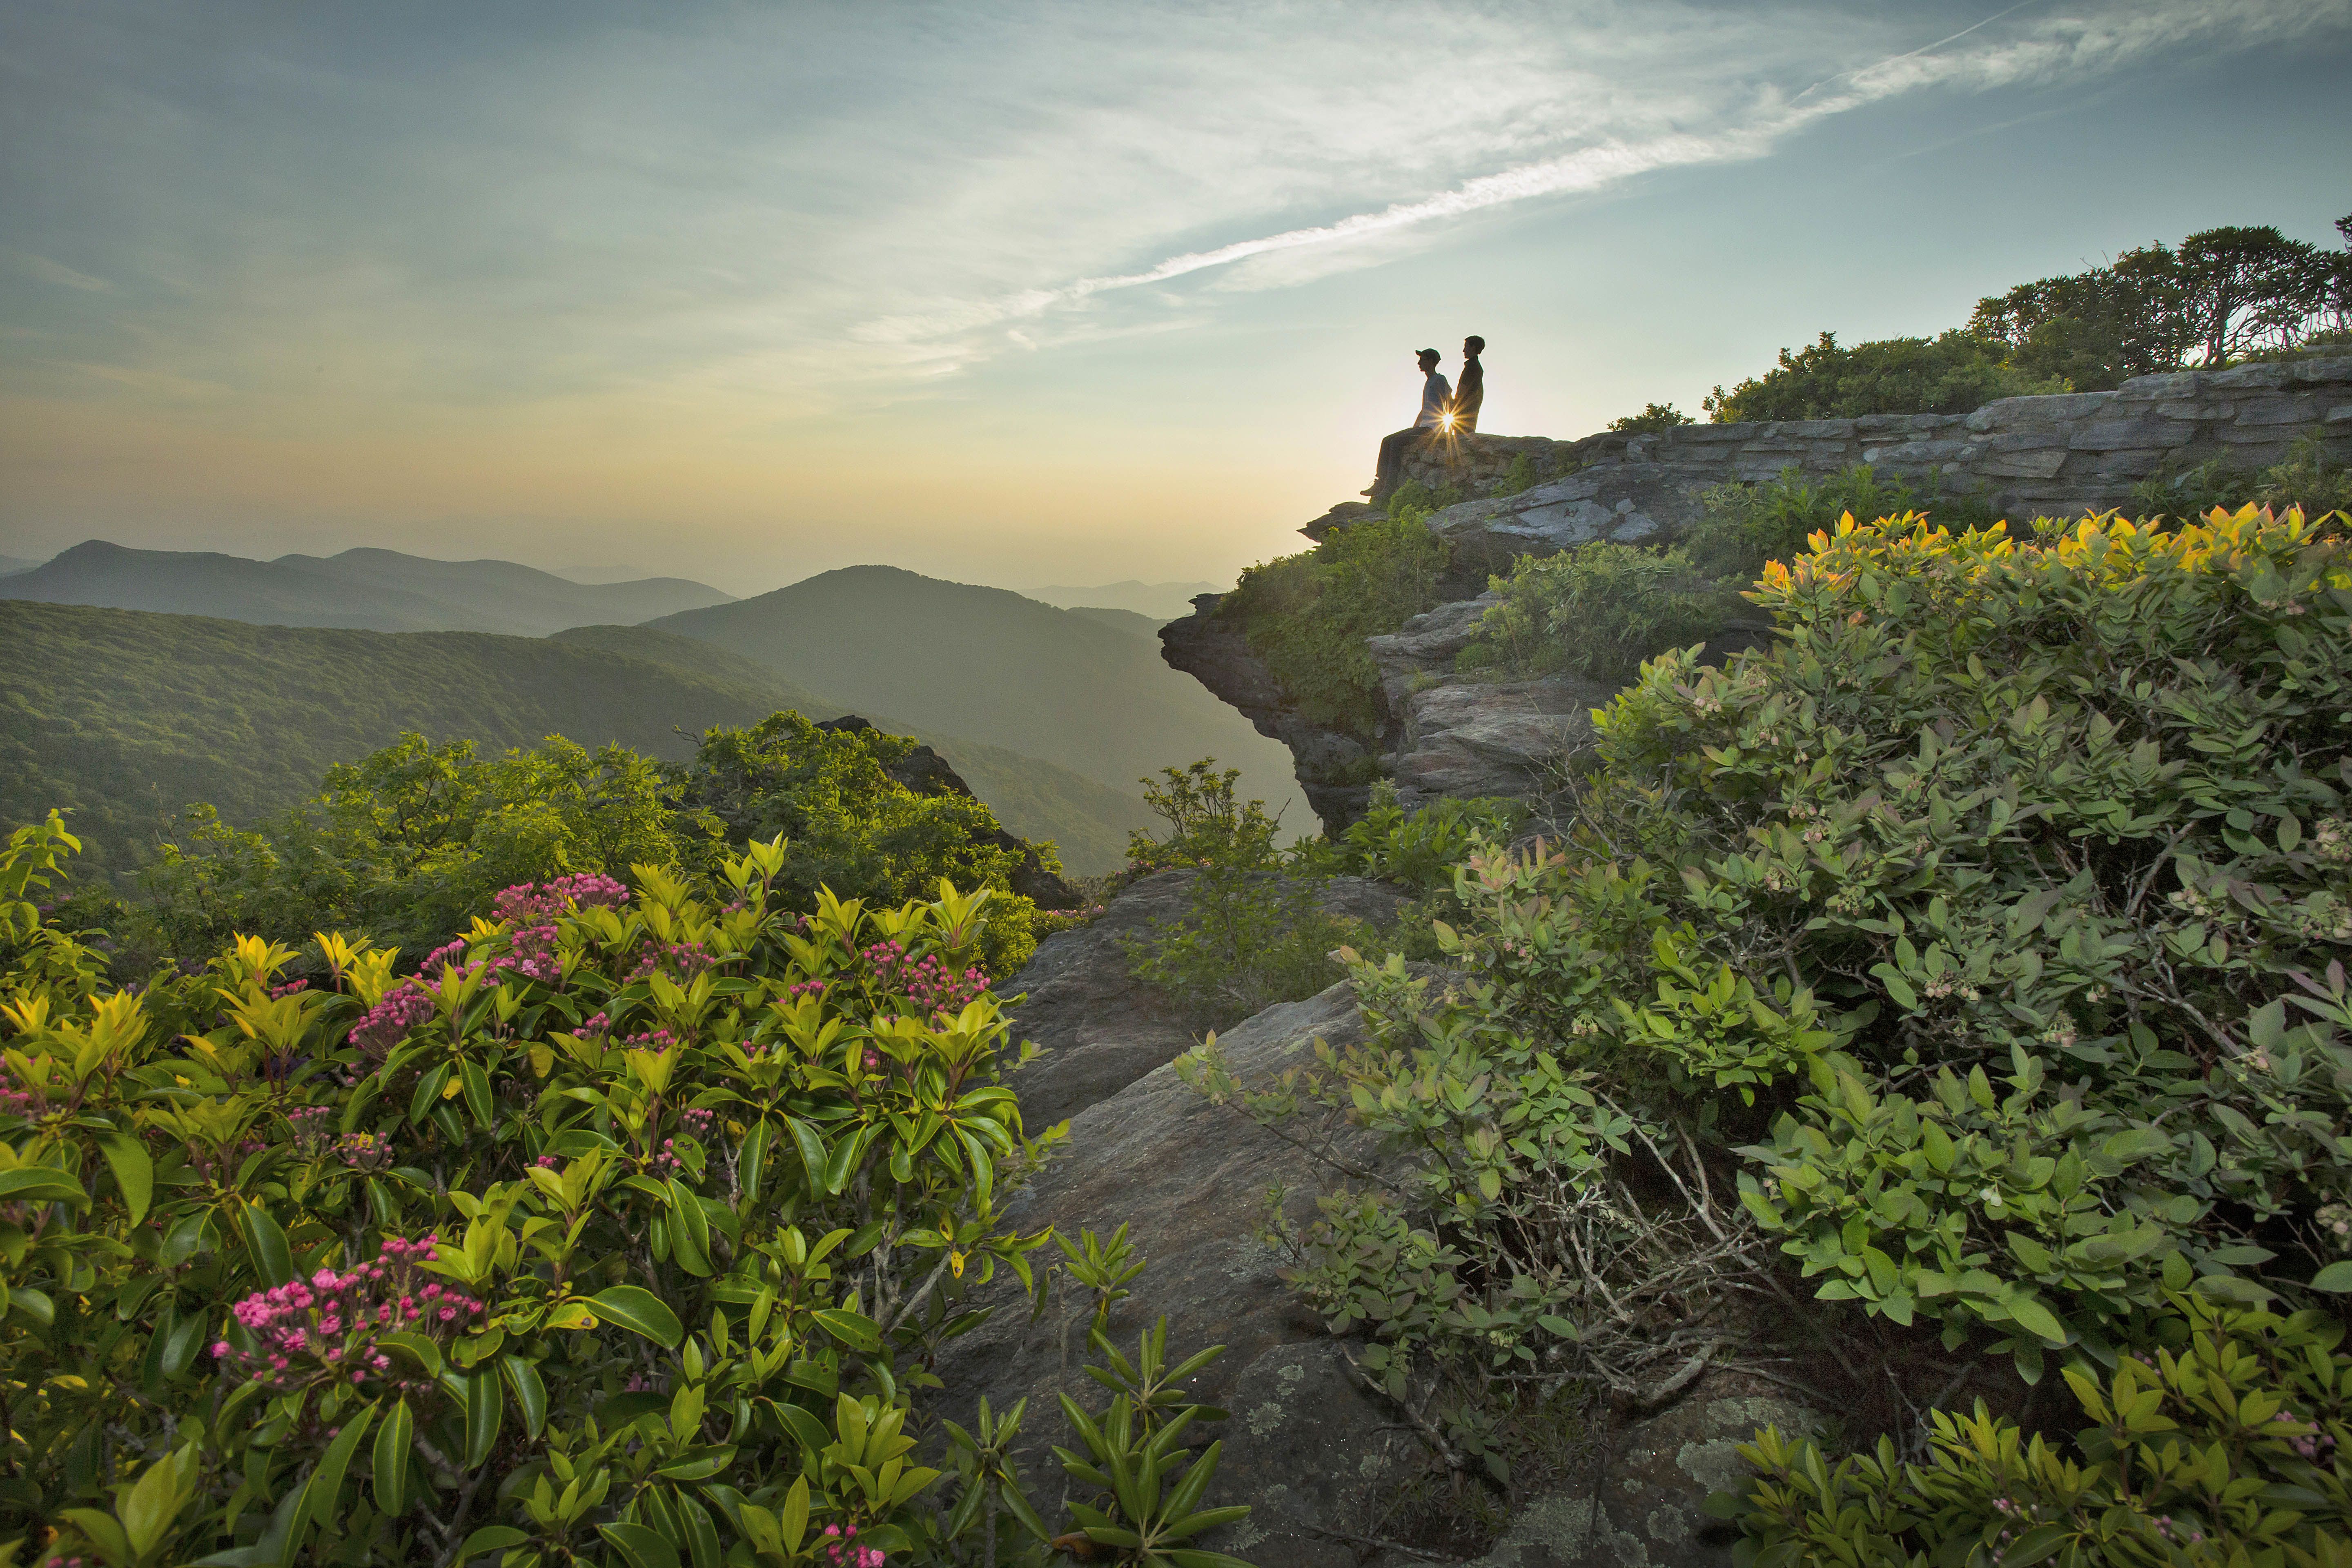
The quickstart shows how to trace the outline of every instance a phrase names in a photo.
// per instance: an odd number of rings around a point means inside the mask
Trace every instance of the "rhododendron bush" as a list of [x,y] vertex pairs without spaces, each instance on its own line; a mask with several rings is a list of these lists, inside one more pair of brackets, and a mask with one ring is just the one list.
[[960,1429],[917,1407],[938,1346],[979,1321],[971,1292],[1004,1269],[1034,1289],[1030,1257],[1048,1239],[1007,1223],[1003,1200],[1051,1139],[1029,1137],[1002,1075],[1019,1061],[982,963],[989,890],[877,909],[821,893],[799,908],[778,892],[784,842],[755,843],[706,880],[650,867],[507,888],[465,932],[404,975],[398,952],[321,932],[304,950],[243,936],[200,971],[117,990],[80,938],[43,922],[35,902],[78,847],[56,816],[13,836],[0,865],[0,1559],[125,1564],[568,1563],[658,1567],[1042,1559],[1049,1534],[1001,1451],[958,1462]]

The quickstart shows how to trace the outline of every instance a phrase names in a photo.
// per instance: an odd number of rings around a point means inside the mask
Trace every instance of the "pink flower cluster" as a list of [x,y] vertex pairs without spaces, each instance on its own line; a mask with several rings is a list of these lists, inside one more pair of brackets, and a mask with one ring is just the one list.
[[511,971],[531,980],[552,985],[562,979],[562,964],[557,951],[558,927],[551,921],[527,925],[518,924],[509,934],[509,951],[489,960],[492,972]]
[[309,985],[308,979],[298,979],[270,988],[268,994],[272,1000],[281,999],[306,991]]
[[427,953],[419,967],[418,974],[429,980],[438,981],[443,969],[453,964],[463,967],[462,961],[466,955],[467,939],[459,937]]
[[224,1339],[212,1351],[226,1370],[248,1371],[251,1379],[284,1391],[323,1380],[361,1384],[369,1373],[385,1374],[393,1363],[373,1340],[379,1333],[408,1331],[446,1339],[484,1312],[483,1303],[435,1279],[418,1285],[418,1264],[435,1260],[437,1235],[429,1234],[418,1242],[388,1237],[378,1259],[341,1273],[322,1267],[310,1277],[250,1295],[234,1307],[235,1317],[260,1345],[257,1353],[244,1352]]
[[[2326,1431],[2316,1429],[2310,1433],[2289,1438],[2290,1445],[2300,1457],[2315,1463],[2335,1447],[2335,1438]],[[2284,1411],[2273,1414],[2273,1421],[2302,1425],[2302,1419]]]
[[641,951],[638,961],[625,979],[631,982],[644,978],[658,971],[667,972],[675,979],[684,981],[713,967],[717,962],[717,956],[698,943],[666,942],[650,940]]
[[407,980],[394,986],[350,1030],[349,1042],[371,1056],[386,1056],[410,1031],[434,1017],[436,1005],[415,980]]
[[884,989],[907,996],[920,1011],[956,1013],[988,989],[991,981],[978,967],[951,971],[936,953],[919,960],[910,959],[905,944],[894,939],[877,942],[861,951]]
[[329,1120],[333,1114],[331,1108],[324,1105],[301,1105],[287,1108],[284,1114],[291,1131],[292,1141],[307,1152],[315,1152],[323,1145],[331,1132]]
[[37,1102],[36,1097],[28,1090],[18,1086],[13,1075],[4,1068],[0,1068],[0,1116],[31,1116]]
[[389,1141],[372,1132],[354,1132],[344,1135],[338,1140],[331,1152],[336,1158],[360,1171],[370,1173],[387,1164],[392,1153]]
[[631,894],[619,881],[600,873],[585,873],[559,878],[543,884],[521,883],[506,888],[492,900],[492,918],[501,921],[541,921],[564,912],[567,908],[620,907],[627,902]]
[[857,1546],[855,1542],[858,1528],[853,1523],[845,1527],[836,1524],[828,1524],[822,1534],[827,1541],[827,1561],[840,1568],[881,1568],[887,1558],[882,1550]]
[[789,988],[788,994],[796,1001],[804,996],[820,995],[826,990],[829,983],[821,979],[813,979],[794,984]]

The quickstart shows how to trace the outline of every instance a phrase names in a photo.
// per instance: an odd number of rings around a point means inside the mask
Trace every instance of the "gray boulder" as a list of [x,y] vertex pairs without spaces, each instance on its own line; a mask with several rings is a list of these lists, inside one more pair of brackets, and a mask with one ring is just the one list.
[[1566,675],[1529,680],[1501,682],[1454,680],[1411,694],[1405,700],[1406,721],[1402,745],[1393,769],[1400,797],[1409,804],[1439,796],[1541,795],[1547,769],[1591,736],[1591,710],[1610,701],[1617,687]]
[[[1226,1352],[1194,1378],[1192,1397],[1229,1411],[1229,1419],[1198,1428],[1197,1443],[1224,1444],[1210,1501],[1250,1505],[1252,1516],[1201,1542],[1266,1568],[1397,1568],[1425,1559],[1362,1542],[1402,1483],[1422,1472],[1426,1454],[1396,1409],[1364,1392],[1345,1363],[1346,1352],[1279,1276],[1282,1257],[1257,1238],[1269,1191],[1280,1187],[1294,1222],[1312,1216],[1314,1194],[1338,1184],[1334,1173],[1289,1142],[1198,1095],[1163,1064],[1072,1117],[1066,1150],[1011,1201],[1010,1218],[1023,1228],[1109,1234],[1124,1224],[1146,1270],[1110,1318],[1111,1339],[1131,1356],[1137,1334],[1165,1314],[1172,1358],[1220,1342]],[[1738,1481],[1735,1447],[1768,1421],[1790,1432],[1819,1420],[1777,1387],[1730,1370],[1700,1377],[1678,1402],[1614,1432],[1601,1463],[1575,1484],[1523,1507],[1479,1568],[1559,1568],[1590,1562],[1634,1568],[1728,1568],[1727,1541],[1700,1509],[1707,1493]],[[1027,1398],[1020,1468],[1041,1510],[1056,1519],[1065,1479],[1050,1447],[1072,1445],[1055,1394],[1065,1392],[1098,1414],[1109,1394],[1080,1370],[1087,1359],[1086,1303],[1060,1295],[1036,1322],[1008,1277],[982,1292],[999,1310],[977,1330],[946,1346],[938,1366],[950,1417],[965,1422],[983,1394],[999,1413]],[[1307,1000],[1270,1008],[1218,1038],[1227,1068],[1256,1085],[1312,1059],[1317,1038],[1342,1047],[1365,1037],[1350,986],[1341,983]],[[1332,1128],[1349,1163],[1379,1171],[1390,1160],[1362,1133]]]
[[[1270,1568],[1355,1568],[1360,1553],[1315,1529],[1347,1530],[1370,1488],[1418,1463],[1412,1436],[1390,1429],[1396,1417],[1359,1391],[1340,1362],[1339,1348],[1278,1276],[1279,1256],[1255,1237],[1268,1189],[1288,1185],[1294,1215],[1304,1218],[1328,1175],[1297,1147],[1196,1094],[1165,1064],[1072,1117],[1067,1151],[1012,1202],[1011,1220],[1027,1231],[1051,1225],[1071,1237],[1090,1228],[1107,1237],[1124,1222],[1147,1269],[1110,1321],[1110,1334],[1131,1356],[1137,1333],[1162,1314],[1170,1319],[1171,1356],[1221,1342],[1227,1352],[1195,1379],[1194,1395],[1232,1414],[1200,1437],[1224,1441],[1212,1500],[1250,1504],[1253,1516],[1202,1542]],[[950,1342],[938,1366],[950,1414],[959,1420],[985,1394],[999,1412],[1027,1396],[1024,1475],[1048,1517],[1064,1482],[1049,1445],[1069,1441],[1055,1394],[1064,1391],[1098,1413],[1109,1395],[1079,1370],[1087,1357],[1085,1317],[1066,1325],[1062,1300],[1035,1324],[1008,1279],[992,1285],[1001,1310],[975,1331]],[[1228,1065],[1246,1081],[1260,1082],[1312,1058],[1318,1036],[1337,1045],[1360,1038],[1363,1026],[1349,986],[1341,983],[1308,1000],[1269,1008],[1219,1038]]]
[[[1019,1096],[1025,1126],[1039,1131],[1114,1094],[1195,1044],[1198,1035],[1165,996],[1130,975],[1124,943],[1183,913],[1196,872],[1180,868],[1139,879],[1119,893],[1092,923],[1047,937],[1022,972],[994,988],[1002,994],[1022,998],[1008,1009],[1015,1037],[1036,1042],[1046,1054],[1010,1080]],[[1392,922],[1407,894],[1393,886],[1355,878],[1333,878],[1322,889],[1319,900],[1328,911],[1383,926]]]

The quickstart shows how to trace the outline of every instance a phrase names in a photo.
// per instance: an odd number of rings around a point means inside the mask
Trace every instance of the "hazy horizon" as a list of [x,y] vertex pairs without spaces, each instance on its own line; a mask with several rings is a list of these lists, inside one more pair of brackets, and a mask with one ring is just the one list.
[[2351,142],[2352,0],[2156,0],[2150,4],[1707,5],[1225,6],[310,7],[27,5],[0,15],[0,554],[42,558],[83,540],[267,558],[373,545],[433,557],[694,578],[744,597],[854,563],[988,585],[1213,580],[1298,546],[1297,525],[1368,483],[1374,442],[1413,407],[1412,350],[1488,338],[1486,430],[1579,437],[1654,399],[1684,407],[1828,329],[1848,342],[1957,326],[1980,295],[2217,224],[2269,224],[2317,241],[2352,205],[2339,150]]

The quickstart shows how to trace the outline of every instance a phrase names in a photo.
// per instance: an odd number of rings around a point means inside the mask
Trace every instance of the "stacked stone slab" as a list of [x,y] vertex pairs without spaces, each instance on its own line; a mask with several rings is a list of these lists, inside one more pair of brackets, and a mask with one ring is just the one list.
[[1682,472],[1699,485],[1769,479],[1790,466],[1818,478],[1858,463],[1954,494],[1979,490],[2006,513],[2062,515],[2123,505],[2132,488],[2170,458],[2220,457],[2240,467],[2259,468],[2283,461],[2296,438],[2317,429],[2339,453],[2352,446],[2352,355],[2334,355],[2135,378],[2112,392],[2002,399],[1965,416],[1927,415],[1688,426],[1644,435],[1603,435],[1575,441],[1482,435],[1431,444],[1408,456],[1403,476],[1436,490],[1455,485],[1475,492],[1499,482],[1523,455],[1539,475],[1576,466],[1656,466]]
[[[1860,463],[1930,492],[1980,495],[2007,516],[2072,515],[2126,505],[2133,487],[2169,461],[2220,458],[2237,468],[2260,468],[2287,458],[2295,441],[2315,431],[2335,461],[2352,459],[2352,353],[2137,378],[2114,392],[2007,399],[1969,414],[1693,426],[1643,435],[1605,434],[1576,441],[1479,435],[1430,447],[1408,458],[1406,479],[1477,497],[1436,512],[1429,525],[1450,542],[1457,598],[1367,644],[1381,672],[1384,717],[1377,764],[1409,803],[1444,795],[1541,795],[1551,763],[1590,736],[1589,711],[1611,689],[1567,677],[1504,683],[1455,674],[1453,663],[1486,604],[1470,595],[1522,555],[1543,555],[1591,541],[1669,543],[1701,513],[1706,490],[1726,483],[1767,481],[1790,467],[1815,479]],[[1218,617],[1216,596],[1202,596],[1193,616],[1161,629],[1166,656],[1291,748],[1307,799],[1333,832],[1355,819],[1368,797],[1366,749],[1356,740],[1307,721],[1255,658],[1236,627]],[[1316,539],[1375,513],[1372,507],[1349,501],[1301,530]],[[1522,460],[1543,481],[1508,497],[1488,495]],[[1713,646],[1717,654],[1759,638],[1760,626],[1730,626]]]

